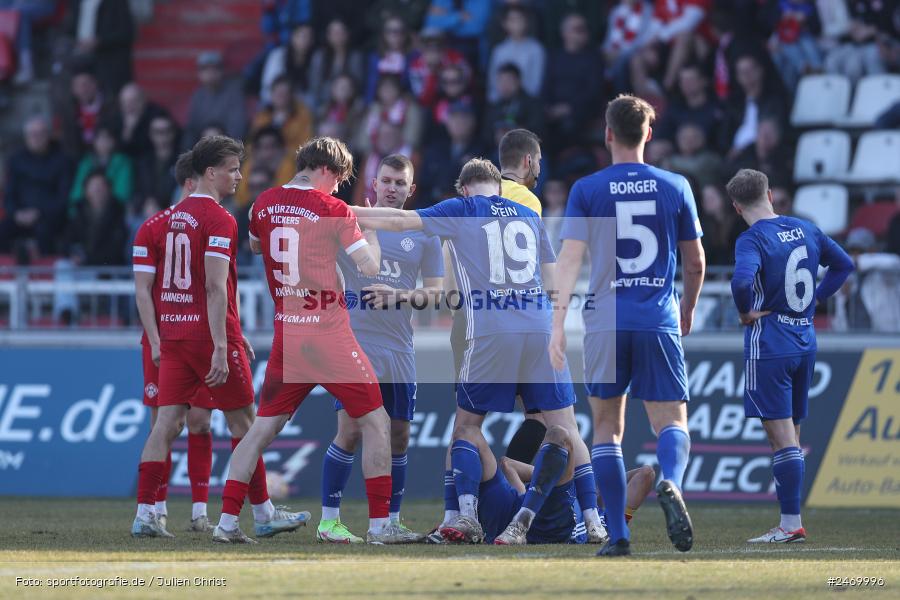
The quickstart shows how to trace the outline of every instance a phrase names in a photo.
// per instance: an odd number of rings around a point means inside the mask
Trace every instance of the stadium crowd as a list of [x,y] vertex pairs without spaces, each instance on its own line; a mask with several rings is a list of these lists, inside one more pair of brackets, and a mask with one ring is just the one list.
[[[128,265],[127,246],[142,221],[178,196],[172,169],[179,152],[209,133],[220,132],[244,140],[243,182],[226,205],[237,217],[244,245],[247,237],[247,208],[265,188],[284,183],[294,174],[293,150],[316,133],[346,139],[356,159],[356,179],[339,194],[354,205],[373,195],[370,184],[381,157],[398,152],[411,157],[417,169],[418,190],[411,203],[419,209],[450,196],[460,167],[475,155],[496,159],[497,141],[508,130],[523,126],[541,135],[544,151],[539,193],[546,217],[562,216],[572,181],[609,164],[602,119],[606,103],[617,94],[632,91],[650,101],[659,113],[646,161],[683,174],[691,181],[706,234],[703,241],[709,265],[733,265],[735,241],[744,225],[729,205],[723,185],[740,167],[758,169],[769,175],[779,213],[792,214],[793,163],[798,132],[789,122],[794,93],[801,76],[812,73],[840,73],[855,81],[866,75],[900,71],[900,5],[899,1],[707,0],[370,0],[265,0],[261,27],[267,43],[261,55],[249,56],[242,73],[228,73],[220,52],[204,52],[196,58],[197,85],[183,124],[133,82],[132,49],[138,29],[127,2],[116,0],[66,1],[60,27],[72,51],[58,61],[52,77],[56,95],[53,115],[34,115],[22,123],[22,146],[7,149],[0,229],[0,251],[27,265],[50,255],[85,266]],[[35,77],[30,45],[32,24],[60,11],[57,0],[0,0],[0,9],[18,11],[17,72],[8,74],[18,85]],[[900,209],[883,235],[857,228],[844,241],[857,257],[875,253],[891,262],[900,252]],[[877,128],[898,127],[897,104],[878,119]],[[900,187],[888,201],[900,208]],[[842,14],[850,17],[845,27],[836,24]],[[867,317],[844,315],[849,322]]]

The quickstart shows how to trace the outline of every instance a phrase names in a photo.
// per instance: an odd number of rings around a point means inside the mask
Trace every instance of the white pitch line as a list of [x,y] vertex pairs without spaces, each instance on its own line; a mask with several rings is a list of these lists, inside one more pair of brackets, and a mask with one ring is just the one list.
[[644,552],[635,552],[634,557],[653,556],[659,556],[686,557],[702,555],[708,555],[712,556],[730,554],[788,554],[810,552],[826,552],[830,553],[845,552],[881,552],[890,550],[883,548],[830,547],[797,547],[792,543],[790,548],[780,547],[775,544],[760,544],[757,548],[747,548],[691,551],[683,553],[672,550]]

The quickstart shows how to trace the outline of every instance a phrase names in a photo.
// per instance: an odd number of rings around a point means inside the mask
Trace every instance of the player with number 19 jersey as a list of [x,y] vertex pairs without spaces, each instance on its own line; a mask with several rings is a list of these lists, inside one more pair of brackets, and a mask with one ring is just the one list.
[[237,226],[234,218],[210,196],[191,195],[179,203],[167,217],[151,225],[146,264],[156,268],[158,288],[154,286],[156,307],[161,341],[159,406],[187,404],[197,395],[209,370],[213,351],[213,344],[207,312],[205,262],[206,256],[228,261],[226,328],[229,370],[228,380],[217,390],[214,407],[227,412],[253,403],[252,378],[244,347],[237,307],[237,277],[236,262]]
[[551,366],[547,349],[551,328],[552,305],[543,287],[541,265],[557,262],[543,223],[533,210],[502,197],[471,196],[449,199],[417,212],[422,220],[424,234],[440,236],[447,241],[460,293],[461,310],[466,311],[467,345],[458,377],[457,402],[459,407],[471,413],[484,415],[488,412],[513,412],[516,393],[521,394],[526,410],[557,410],[573,405],[575,401],[568,366],[560,373]]
[[270,292],[276,307],[273,345],[260,398],[259,416],[274,416],[293,413],[313,388],[320,384],[341,401],[350,417],[358,418],[382,406],[382,399],[375,372],[352,332],[343,294],[337,273],[337,255],[340,251],[349,255],[368,243],[359,228],[355,216],[344,202],[310,187],[303,187],[290,184],[262,192],[251,209],[249,230],[251,239],[260,244]]
[[[570,192],[561,238],[583,241],[591,252],[590,292],[596,295],[596,303],[585,302],[583,313],[585,328],[585,379],[590,397],[611,398],[627,393],[630,389],[641,400],[688,401],[687,380],[680,338],[679,305],[674,283],[677,261],[678,242],[694,240],[702,236],[695,203],[689,184],[683,176],[641,163],[619,163],[576,181]],[[611,292],[615,294],[615,321],[609,318],[608,311],[600,310]],[[615,235],[615,256],[606,256],[605,234]],[[615,219],[615,228],[606,228],[603,218]],[[608,383],[612,378],[608,368],[615,364],[615,382]],[[612,268],[608,262],[615,259],[615,279],[611,280]],[[610,343],[609,335],[615,335],[615,344]]]

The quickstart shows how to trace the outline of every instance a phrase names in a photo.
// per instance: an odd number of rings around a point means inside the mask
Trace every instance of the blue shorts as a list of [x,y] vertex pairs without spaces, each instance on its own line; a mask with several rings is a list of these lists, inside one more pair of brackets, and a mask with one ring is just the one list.
[[[391,419],[411,421],[414,414],[417,388],[416,381],[415,355],[411,352],[403,352],[368,343],[359,339],[360,346],[368,357],[379,380],[384,407]],[[334,405],[336,411],[343,409],[343,405],[336,399]]]
[[489,412],[514,413],[516,394],[521,395],[526,411],[530,412],[562,409],[575,404],[576,399],[568,367],[559,373],[551,366],[548,349],[549,333],[511,333],[476,338],[468,341],[460,370],[459,381],[456,392],[457,405],[468,412],[483,415]]
[[750,418],[760,418],[766,420],[793,419],[796,424],[808,416],[808,393],[811,386],[815,363],[815,352],[803,355],[766,359],[754,359],[745,361],[745,384],[744,399],[745,417]]
[[[555,487],[536,516],[527,535],[527,542],[531,544],[554,543],[586,543],[586,530],[581,517],[581,511],[575,496],[574,481],[570,481],[565,484]],[[507,527],[521,506],[524,498],[508,481],[499,467],[491,480],[480,483],[478,507],[479,519],[485,533],[485,542],[489,544]]]
[[584,346],[585,383],[588,395],[604,399],[629,394],[638,399],[648,401],[689,401],[689,396],[684,354],[679,334],[675,333],[647,331],[611,331],[585,334]]

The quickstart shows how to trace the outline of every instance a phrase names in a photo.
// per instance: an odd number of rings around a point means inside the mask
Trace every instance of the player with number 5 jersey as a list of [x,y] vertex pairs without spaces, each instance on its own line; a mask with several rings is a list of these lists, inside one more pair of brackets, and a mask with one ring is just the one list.
[[[643,163],[644,146],[652,135],[653,108],[641,98],[622,95],[610,102],[606,112],[606,143],[612,155],[614,165],[577,181],[571,190],[561,234],[563,243],[558,262],[560,303],[554,319],[550,351],[556,364],[565,358],[565,317],[572,291],[586,251],[591,255],[590,299],[582,307],[585,324],[584,354],[585,380],[594,418],[593,470],[606,507],[610,540],[598,556],[630,555],[630,534],[624,519],[626,476],[621,447],[627,395],[643,401],[651,425],[658,438],[657,456],[663,476],[656,491],[666,518],[668,534],[676,548],[686,552],[693,544],[692,526],[680,492],[690,450],[686,404],[689,399],[684,355],[680,337],[689,334],[705,268],[700,226],[690,185],[684,177]],[[675,291],[675,278],[678,252],[683,257],[684,293],[680,299]]]
[[[736,263],[731,285],[735,303],[745,326],[745,380],[744,405],[746,418],[760,418],[773,450],[772,467],[781,513],[780,524],[760,536],[747,540],[751,543],[793,543],[806,541],[806,533],[800,518],[801,495],[805,468],[803,452],[800,445],[800,423],[808,414],[808,394],[815,367],[816,340],[813,319],[816,304],[834,294],[843,284],[854,268],[852,260],[837,244],[808,221],[775,214],[767,176],[758,171],[743,168],[728,183],[727,190],[736,210],[750,227],[737,240],[735,249]],[[821,264],[829,269],[817,288],[815,276]]]

